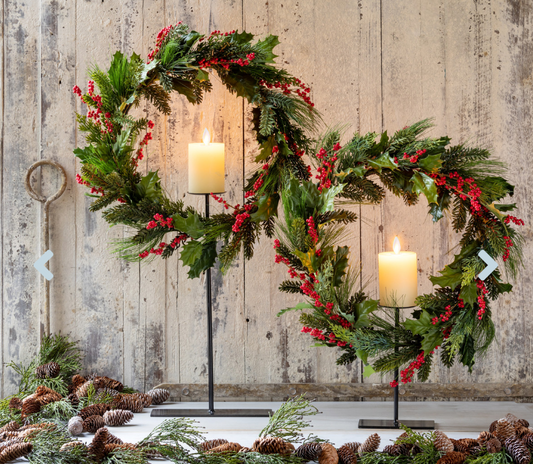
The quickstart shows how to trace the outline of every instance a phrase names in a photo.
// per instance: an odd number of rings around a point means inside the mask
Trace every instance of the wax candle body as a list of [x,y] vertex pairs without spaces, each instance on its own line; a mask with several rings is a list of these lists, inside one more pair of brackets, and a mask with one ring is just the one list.
[[405,307],[414,306],[414,302],[417,295],[417,257],[415,252],[384,252],[378,254],[379,266],[379,283],[380,303],[383,306],[396,307]]
[[189,179],[188,189],[189,193],[199,194],[220,193],[225,192],[225,176],[224,147],[224,143],[190,143],[188,155],[188,181]]

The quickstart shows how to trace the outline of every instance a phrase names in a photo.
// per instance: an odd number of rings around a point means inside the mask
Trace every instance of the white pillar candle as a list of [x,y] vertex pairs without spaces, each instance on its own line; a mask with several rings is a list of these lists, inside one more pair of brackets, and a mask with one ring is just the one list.
[[225,190],[225,176],[224,143],[211,143],[209,131],[204,129],[203,143],[190,143],[188,151],[188,192],[195,194],[223,193]]
[[401,252],[400,243],[397,237],[395,237],[393,248],[394,252],[383,252],[378,254],[379,268],[379,283],[380,305],[390,307],[405,307],[414,306],[417,295],[417,256],[415,252]]

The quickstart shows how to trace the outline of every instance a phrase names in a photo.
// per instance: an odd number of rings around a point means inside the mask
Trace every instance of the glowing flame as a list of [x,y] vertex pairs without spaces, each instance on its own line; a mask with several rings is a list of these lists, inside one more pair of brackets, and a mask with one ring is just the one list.
[[399,241],[398,237],[395,237],[393,244],[393,249],[395,254],[399,254],[401,249],[400,241]]
[[204,129],[204,130],[202,139],[204,144],[208,146],[211,140],[211,136],[207,128]]

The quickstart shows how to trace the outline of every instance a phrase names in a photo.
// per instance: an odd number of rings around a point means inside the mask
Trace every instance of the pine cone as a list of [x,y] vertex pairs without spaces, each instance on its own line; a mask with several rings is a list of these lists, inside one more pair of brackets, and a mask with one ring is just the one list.
[[0,428],[0,433],[7,432],[12,432],[18,430],[20,427],[19,423],[15,421],[12,421]]
[[318,460],[319,464],[338,464],[339,458],[337,451],[334,446],[328,443],[321,443],[322,451],[321,455],[320,455]]
[[170,395],[170,391],[165,389],[158,388],[154,388],[146,393],[152,397],[152,404],[154,405],[158,405],[163,403],[169,399]]
[[401,456],[400,445],[392,444],[393,445],[388,445],[383,448],[383,452],[392,456]]
[[105,425],[103,417],[99,415],[93,415],[86,418],[83,422],[83,427],[84,431],[91,433],[96,433],[100,428],[104,428]]
[[358,454],[358,450],[361,445],[361,443],[357,442],[350,442],[343,445],[344,446],[348,447],[353,453],[357,455]]
[[144,408],[147,408],[151,406],[152,402],[152,398],[150,395],[141,393],[136,393],[138,394],[135,394],[143,403]]
[[501,452],[502,446],[502,445],[500,441],[496,438],[491,438],[493,439],[488,440],[485,446],[487,450],[487,452],[492,454]]
[[467,454],[459,452],[453,451],[450,452],[446,454],[437,461],[437,464],[461,464],[465,462],[467,455]]
[[103,387],[105,388],[99,388],[96,392],[97,396],[102,396],[106,395],[114,397],[113,398],[120,394],[118,391],[107,387]]
[[434,432],[435,437],[434,440],[434,445],[437,450],[445,454],[449,453],[454,451],[454,445],[445,433],[438,430]]
[[42,406],[55,402],[60,401],[63,399],[59,393],[56,392],[52,394],[45,394],[36,398],[36,399],[41,405]]
[[35,376],[40,379],[52,378],[56,378],[59,374],[61,369],[59,364],[55,362],[51,362],[46,364],[39,366],[35,369]]
[[59,393],[52,389],[43,385],[39,385],[35,391],[35,394],[34,394],[36,398],[45,395],[49,394],[52,395],[59,395],[60,400],[62,397]]
[[496,426],[498,422],[497,420],[493,422],[492,422],[489,427],[489,432],[494,433],[495,429],[496,431]]
[[[450,441],[453,443],[454,449],[452,450],[464,453],[468,453],[469,451],[469,447],[461,441],[450,438]],[[475,442],[475,446],[479,445],[478,444],[476,440],[474,440]]]
[[[345,446],[341,446],[341,447],[337,449],[338,458],[339,460],[339,464],[357,464],[357,457],[355,453],[350,449],[350,447]],[[393,445],[391,446],[395,446],[397,445]]]
[[496,438],[494,434],[490,432],[486,431],[482,431],[478,437],[477,441],[480,446],[485,446],[486,442],[493,438]]
[[105,455],[112,453],[117,450],[136,450],[137,446],[133,444],[128,443],[116,444],[112,443],[114,444],[105,444],[104,451]]
[[229,442],[225,439],[212,439],[201,443],[200,448],[205,452],[209,450]]
[[518,417],[513,414],[509,413],[503,418],[506,420],[506,421],[512,424],[514,424],[519,421]]
[[143,411],[144,407],[143,401],[136,395],[132,394],[133,395],[122,395],[118,404],[117,409],[129,410],[134,413],[139,413]]
[[68,387],[68,390],[69,394],[74,393],[75,393],[78,388],[79,387],[88,380],[86,379],[80,375],[77,374],[72,377],[71,382]]
[[519,423],[525,427],[529,427],[530,425],[530,424],[527,420],[523,419],[519,419],[518,422]]
[[497,421],[495,431],[493,432],[496,437],[502,442],[511,437],[515,437],[515,428],[511,423],[504,419],[499,419],[501,420]]
[[247,453],[252,452],[251,448],[246,447],[242,447],[238,452],[239,453]]
[[515,435],[516,437],[521,439],[525,436],[531,433],[531,430],[527,427],[525,427],[521,424],[517,422],[517,423],[514,424],[515,428]]
[[106,444],[123,444],[123,440],[122,440],[118,437],[108,432],[107,437]]
[[88,380],[82,384],[76,389],[75,393],[78,398],[88,397],[88,390],[91,385],[93,385],[93,381]]
[[101,403],[96,403],[98,404],[93,404],[84,408],[80,410],[78,414],[82,419],[86,419],[91,416],[96,415],[103,416],[106,412],[111,410],[111,406],[109,404]]
[[376,433],[375,433],[373,434],[372,434],[359,446],[358,451],[359,455],[361,455],[365,453],[368,453],[377,451],[380,445],[381,440],[380,436]]
[[19,437],[20,431],[18,430],[16,431],[10,431],[2,432],[0,435],[0,442],[3,441],[10,441],[16,438],[21,438]]
[[122,383],[114,379],[104,376],[99,376],[93,379],[95,387],[96,391],[97,390],[101,388],[109,388],[117,391],[120,392],[124,389],[124,387]]
[[67,401],[69,401],[74,408],[77,408],[79,404],[79,400],[80,401],[78,397],[75,393],[70,393],[67,397]]
[[23,403],[21,414],[21,418],[24,419],[26,418],[30,415],[39,412],[41,408],[41,407],[40,403],[35,399],[31,398],[30,399],[26,399]]
[[9,403],[9,407],[10,409],[14,409],[21,410],[23,406],[23,402],[20,398],[16,397],[11,398],[11,399]]
[[31,443],[14,443],[9,445],[2,449],[0,453],[0,463],[3,464],[21,457],[23,457],[32,452],[33,446]]
[[[105,449],[108,433],[107,428],[103,427],[96,431],[95,435],[92,441],[88,447],[89,453],[96,457],[97,462],[99,462],[104,458],[105,454]],[[95,416],[97,417],[102,418],[99,416]]]
[[104,421],[107,426],[121,426],[129,422],[133,419],[134,415],[131,411],[117,409],[119,410],[111,410],[106,412],[103,416]]
[[[320,443],[312,442],[308,442],[310,443],[305,443],[299,446],[295,451],[295,455],[301,459],[306,462],[313,461],[318,461],[319,458],[322,452],[322,448]],[[342,448],[346,447],[348,445],[344,445]],[[354,451],[350,449],[353,453]]]
[[251,450],[258,452],[262,454],[271,454],[290,455],[294,449],[293,445],[286,442],[281,438],[277,437],[266,437],[255,440]]
[[475,456],[479,455],[483,453],[485,448],[480,446],[475,446],[471,448],[470,449],[470,454],[474,456]]
[[69,420],[67,428],[68,428],[69,433],[73,436],[78,436],[82,434],[84,430],[83,419],[79,416],[74,416]]
[[531,454],[527,446],[520,440],[514,437],[511,437],[504,441],[504,445],[508,453],[513,459],[516,464],[528,464],[531,460]]
[[242,448],[240,444],[231,442],[229,442],[210,449],[205,453],[211,454],[224,453],[237,452]]
[[70,452],[72,449],[77,448],[86,448],[86,446],[83,442],[79,441],[71,441],[61,446],[60,451],[61,452]]
[[480,445],[476,439],[468,438],[464,438],[459,440],[457,440],[461,443],[469,450],[471,447]]
[[530,451],[533,451],[533,433],[531,433],[527,435],[526,434],[523,438],[522,436],[522,441]]

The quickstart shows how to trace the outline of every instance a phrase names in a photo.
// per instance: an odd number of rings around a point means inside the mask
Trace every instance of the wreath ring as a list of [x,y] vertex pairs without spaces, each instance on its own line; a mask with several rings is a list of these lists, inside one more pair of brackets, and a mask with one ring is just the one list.
[[[135,261],[169,257],[180,248],[180,259],[189,269],[189,278],[195,278],[218,261],[225,272],[242,249],[249,260],[261,231],[274,240],[277,262],[287,266],[290,278],[280,284],[280,291],[303,294],[307,301],[281,311],[301,310],[302,331],[310,334],[318,344],[342,349],[338,364],[350,363],[359,358],[379,372],[389,372],[402,367],[401,382],[409,383],[417,371],[420,381],[428,379],[436,347],[441,347],[441,359],[448,368],[457,360],[472,369],[476,355],[488,349],[495,335],[489,302],[512,288],[496,270],[484,282],[476,277],[485,265],[478,255],[482,249],[501,261],[512,278],[521,264],[522,237],[513,227],[524,222],[509,214],[516,206],[499,202],[514,193],[514,187],[502,176],[506,168],[484,149],[450,145],[449,137],[431,138],[422,135],[432,124],[427,119],[408,126],[392,134],[356,134],[341,146],[341,132],[332,129],[314,141],[311,137],[321,119],[310,99],[310,87],[275,65],[273,49],[279,42],[275,35],[256,42],[249,32],[213,32],[207,37],[180,23],[162,29],[146,62],[134,53],[129,59],[118,51],[106,72],[95,65],[89,72],[90,80],[85,95],[77,85],[73,90],[89,108],[86,114],[76,114],[80,130],[86,133],[87,146],[73,150],[82,165],[76,180],[92,190],[88,195],[95,197],[90,211],[103,210],[103,216],[110,225],[123,224],[135,232],[115,245],[123,259]],[[151,141],[154,124],[145,118],[135,119],[127,113],[144,98],[159,111],[170,115],[170,95],[175,90],[196,105],[211,88],[208,71],[216,72],[225,86],[253,106],[253,124],[260,150],[255,159],[260,167],[246,180],[243,205],[231,205],[213,195],[229,211],[206,218],[194,209],[166,196],[156,171],[141,175],[137,169],[145,146]],[[455,231],[462,233],[459,254],[436,276],[429,278],[436,288],[433,294],[418,296],[411,318],[396,327],[391,317],[362,291],[353,291],[358,273],[349,266],[349,247],[337,245],[343,226],[358,219],[354,213],[339,206],[339,201],[380,203],[387,189],[403,199],[408,206],[417,202],[421,194],[427,198],[430,213],[436,223],[448,212]],[[280,203],[284,211],[284,221],[276,220]],[[219,241],[225,242],[219,253],[216,246]],[[314,166],[305,164],[304,153]]]

